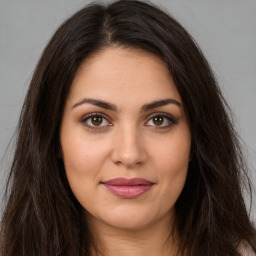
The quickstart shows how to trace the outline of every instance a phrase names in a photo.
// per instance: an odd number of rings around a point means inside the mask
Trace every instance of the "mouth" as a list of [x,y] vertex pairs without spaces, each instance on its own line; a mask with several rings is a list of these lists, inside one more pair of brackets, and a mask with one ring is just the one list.
[[138,178],[129,179],[125,178],[117,178],[113,179],[101,182],[111,193],[121,198],[128,199],[132,199],[137,197],[145,193],[149,190],[151,189],[154,184],[154,183],[147,180],[146,179]]

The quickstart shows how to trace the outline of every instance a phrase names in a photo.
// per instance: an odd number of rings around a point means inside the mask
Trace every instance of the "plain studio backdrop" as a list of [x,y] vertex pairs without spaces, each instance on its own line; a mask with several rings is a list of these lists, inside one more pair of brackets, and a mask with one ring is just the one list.
[[[249,161],[251,174],[254,185],[254,202],[256,197],[256,134],[256,23],[256,0],[224,0],[220,1],[212,0],[152,0],[158,5],[171,14],[185,27],[198,43],[213,69],[221,87],[224,95],[227,99],[235,116],[236,128],[244,142],[244,149]],[[0,198],[2,202],[3,190],[6,179],[7,170],[10,165],[13,147],[11,143],[6,153],[7,147],[13,136],[17,123],[24,98],[36,64],[44,48],[57,27],[67,18],[90,1],[74,0],[45,0],[41,1],[25,0],[0,0]],[[255,202],[251,217],[256,221]],[[0,211],[0,217],[3,209],[1,204]]]

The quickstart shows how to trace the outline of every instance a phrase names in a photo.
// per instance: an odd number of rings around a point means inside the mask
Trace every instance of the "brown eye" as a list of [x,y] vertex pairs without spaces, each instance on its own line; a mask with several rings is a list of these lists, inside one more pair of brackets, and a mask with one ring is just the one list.
[[103,118],[100,116],[93,116],[91,119],[91,123],[95,126],[100,126],[102,123],[103,122]]
[[81,120],[81,121],[86,127],[94,129],[106,128],[107,126],[111,126],[111,123],[103,116],[99,114],[90,114],[86,116]]
[[151,118],[147,121],[146,126],[149,126],[157,128],[167,128],[175,124],[177,124],[177,120],[175,118],[168,114],[164,113],[158,113],[160,114],[156,114],[152,116],[151,117]]
[[161,126],[162,125],[164,121],[164,117],[160,116],[156,116],[152,118],[153,123],[157,126]]

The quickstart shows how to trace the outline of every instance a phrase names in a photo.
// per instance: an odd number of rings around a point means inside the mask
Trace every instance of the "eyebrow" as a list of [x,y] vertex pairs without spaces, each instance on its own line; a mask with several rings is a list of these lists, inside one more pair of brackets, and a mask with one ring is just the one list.
[[81,105],[87,103],[103,108],[108,110],[117,111],[117,107],[114,105],[110,103],[100,100],[95,99],[91,99],[85,98],[87,99],[83,99],[72,106],[72,109]]
[[154,102],[147,104],[143,105],[141,109],[143,111],[141,112],[146,112],[155,108],[164,106],[170,104],[174,104],[178,106],[179,107],[181,107],[181,103],[178,101],[174,99],[164,99],[162,100],[154,101]]
[[[99,107],[105,109],[115,111],[119,110],[118,109],[115,105],[104,101],[95,99],[94,99],[87,98],[83,99],[72,106],[72,109],[84,104],[88,103]],[[151,103],[146,104],[141,107],[141,112],[146,112],[155,108],[164,106],[169,104],[173,104],[179,107],[181,107],[182,104],[178,101],[174,99],[165,99],[161,100],[158,100]]]

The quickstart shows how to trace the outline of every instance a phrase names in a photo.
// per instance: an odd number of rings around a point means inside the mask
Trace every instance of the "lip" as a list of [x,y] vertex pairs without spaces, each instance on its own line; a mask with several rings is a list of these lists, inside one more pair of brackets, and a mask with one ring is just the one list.
[[135,198],[143,194],[149,190],[155,184],[143,178],[134,178],[130,179],[124,178],[116,178],[114,179],[113,179],[101,182],[111,193],[121,198],[130,199]]

